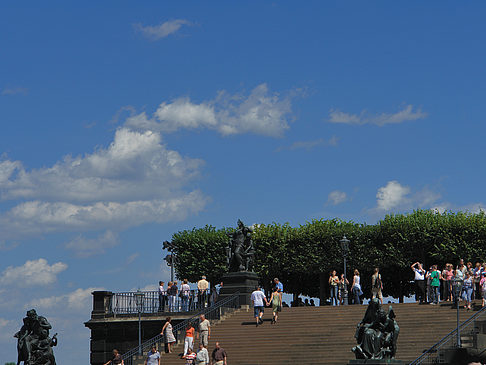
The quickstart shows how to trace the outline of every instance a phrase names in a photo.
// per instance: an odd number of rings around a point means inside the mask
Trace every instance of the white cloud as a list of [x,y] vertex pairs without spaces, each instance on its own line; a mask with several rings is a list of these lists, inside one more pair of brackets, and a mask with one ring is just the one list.
[[406,107],[396,113],[384,113],[373,115],[369,115],[365,109],[358,115],[345,113],[338,110],[331,110],[329,114],[329,121],[333,123],[362,125],[365,124],[374,124],[380,126],[388,124],[398,124],[406,121],[410,121],[419,119],[423,119],[428,115],[419,109],[418,108],[415,112],[412,105],[407,105]]
[[394,208],[403,204],[407,201],[407,196],[410,192],[410,188],[406,186],[402,186],[398,181],[389,181],[386,186],[379,188],[376,195],[377,201],[377,205],[378,209],[387,210]]
[[79,288],[72,292],[63,295],[40,298],[34,299],[24,306],[26,308],[34,307],[44,309],[61,308],[79,311],[83,310],[85,311],[90,308],[92,299],[92,292],[99,290],[105,290],[102,288],[94,287],[90,287],[85,289]]
[[197,104],[192,102],[189,98],[179,98],[171,102],[163,102],[154,113],[152,118],[143,113],[128,118],[125,125],[132,128],[166,132],[172,132],[184,128],[188,129],[207,128],[215,130],[224,135],[251,133],[275,137],[281,137],[285,130],[289,128],[288,117],[291,111],[290,97],[281,98],[278,93],[270,93],[266,84],[261,84],[253,89],[247,97],[240,95],[231,95],[224,91],[220,92],[215,99]]
[[25,95],[28,93],[28,89],[27,88],[19,87],[14,87],[12,88],[4,88],[1,93],[1,95],[16,95],[21,94]]
[[138,258],[140,254],[138,252],[136,253],[135,253],[129,256],[126,260],[126,265],[128,265],[132,263]]
[[440,194],[426,186],[418,190],[413,191],[409,186],[405,186],[394,180],[389,182],[384,186],[379,188],[376,195],[377,201],[377,205],[376,210],[380,211],[401,210],[405,210],[423,208],[429,208],[433,206],[437,206],[437,201],[441,198]]
[[95,255],[104,253],[108,249],[113,247],[119,244],[119,239],[117,235],[108,229],[104,234],[92,239],[86,238],[81,235],[72,240],[65,245],[66,248],[74,251],[78,257],[86,258]]
[[333,205],[337,205],[342,203],[346,201],[347,199],[347,194],[344,192],[337,190],[333,190],[335,191],[330,192],[328,196],[328,203],[332,203]]
[[140,24],[135,24],[134,27],[136,31],[140,32],[147,38],[151,40],[158,40],[166,37],[178,31],[184,24],[188,26],[193,24],[190,21],[182,19],[174,19],[176,20],[171,20],[155,26],[144,26]]
[[18,161],[5,160],[0,162],[0,196],[2,200],[22,200],[0,216],[0,229],[3,239],[12,239],[59,231],[81,231],[115,229],[125,228],[151,222],[165,222],[182,219],[203,209],[207,200],[200,191],[195,190],[187,192],[182,189],[198,176],[202,161],[183,157],[177,152],[167,149],[163,143],[159,132],[145,131],[134,131],[124,127],[116,131],[114,140],[108,148],[101,148],[90,154],[75,157],[67,156],[50,167],[28,170]]
[[57,279],[57,274],[67,269],[66,263],[58,262],[50,266],[45,259],[41,258],[37,260],[26,261],[24,265],[16,267],[12,266],[7,267],[2,273],[0,277],[0,284],[4,285],[27,286],[31,286],[48,285],[54,283]]

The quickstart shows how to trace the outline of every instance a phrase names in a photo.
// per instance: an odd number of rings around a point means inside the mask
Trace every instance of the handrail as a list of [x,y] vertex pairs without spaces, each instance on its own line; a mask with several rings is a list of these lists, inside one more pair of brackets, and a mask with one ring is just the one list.
[[[219,319],[220,311],[221,308],[230,304],[229,308],[233,308],[235,309],[239,307],[239,299],[240,293],[236,292],[230,296],[216,303],[214,306],[206,308],[198,313],[174,326],[172,331],[176,333],[181,329],[185,329],[188,324],[192,322],[196,322],[199,317],[204,314],[207,319]],[[165,335],[159,334],[144,342],[140,345],[142,353],[146,350],[150,349],[152,345],[162,342]],[[139,350],[139,346],[136,346],[122,355],[122,359],[124,360],[126,365],[131,365],[132,360],[133,356],[138,354]],[[216,314],[215,318],[211,318],[213,314]]]
[[[424,359],[430,354],[437,351],[438,348],[452,337],[457,335],[457,327],[450,332],[431,347],[426,351],[425,351],[417,358],[408,365],[416,365],[421,364]],[[474,314],[459,325],[459,329],[463,329],[467,326],[478,317],[484,313],[482,312],[486,312],[486,307],[482,307],[479,311]]]
[[[213,299],[209,289],[204,291],[196,290],[188,290],[183,292],[184,295],[180,295],[180,289],[176,295],[169,295],[166,290],[160,294],[159,291],[123,292],[112,293],[110,304],[110,312],[115,315],[126,314],[146,313],[171,312],[184,312],[193,311],[199,309]],[[140,294],[140,298],[136,297]]]

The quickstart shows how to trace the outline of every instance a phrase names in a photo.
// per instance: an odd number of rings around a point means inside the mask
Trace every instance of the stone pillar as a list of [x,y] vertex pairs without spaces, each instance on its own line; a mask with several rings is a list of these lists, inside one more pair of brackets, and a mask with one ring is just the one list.
[[236,292],[240,292],[240,307],[246,307],[251,306],[251,301],[250,297],[255,288],[258,284],[259,279],[257,274],[253,272],[229,272],[231,273],[224,274],[222,278],[223,284],[219,296],[220,300],[230,296]]
[[111,300],[113,293],[109,291],[92,291],[93,299],[93,309],[91,313],[91,318],[103,318],[112,315]]

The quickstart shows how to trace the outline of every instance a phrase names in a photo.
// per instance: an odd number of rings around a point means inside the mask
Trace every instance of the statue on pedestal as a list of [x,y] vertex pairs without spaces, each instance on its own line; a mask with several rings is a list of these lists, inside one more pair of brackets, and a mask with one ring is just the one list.
[[32,309],[27,312],[26,316],[23,320],[23,325],[20,330],[14,335],[18,340],[17,344],[18,356],[17,365],[20,365],[21,360],[26,365],[56,365],[56,363],[52,348],[57,345],[57,332],[53,337],[49,337],[49,331],[52,327],[46,318],[42,316],[38,316],[35,310]]
[[370,301],[363,320],[358,324],[355,335],[358,344],[351,350],[355,353],[356,359],[394,359],[396,352],[396,347],[399,331],[399,327],[395,319],[395,315],[391,305],[386,313],[382,308],[378,298],[375,298]]
[[244,225],[242,221],[238,219],[238,227],[235,232],[228,234],[230,238],[229,246],[227,248],[227,256],[229,271],[232,272],[248,271],[252,269],[252,260],[254,255],[253,244],[251,237],[253,232],[253,228]]

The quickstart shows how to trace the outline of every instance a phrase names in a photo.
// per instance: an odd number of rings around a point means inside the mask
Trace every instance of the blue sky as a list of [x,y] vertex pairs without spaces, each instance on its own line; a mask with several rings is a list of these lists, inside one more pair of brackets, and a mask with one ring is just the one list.
[[277,222],[298,225],[314,218],[340,218],[373,223],[388,213],[406,212],[416,208],[477,211],[484,206],[484,156],[486,61],[485,3],[477,1],[385,2],[316,1],[300,2],[279,1],[213,2],[110,1],[98,2],[3,2],[0,6],[0,255],[0,362],[16,360],[14,335],[27,309],[34,307],[51,320],[60,342],[55,354],[61,364],[76,358],[86,364],[89,356],[89,331],[81,324],[90,317],[91,291],[97,288],[120,291],[153,286],[158,280],[169,279],[160,244],[177,231],[205,225],[235,226],[238,217],[248,224]]

